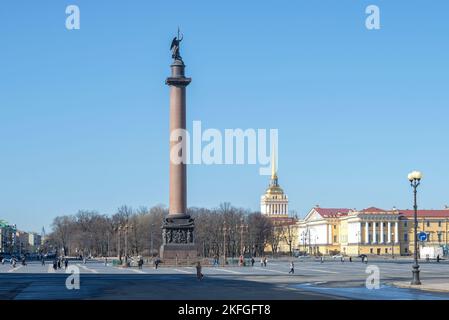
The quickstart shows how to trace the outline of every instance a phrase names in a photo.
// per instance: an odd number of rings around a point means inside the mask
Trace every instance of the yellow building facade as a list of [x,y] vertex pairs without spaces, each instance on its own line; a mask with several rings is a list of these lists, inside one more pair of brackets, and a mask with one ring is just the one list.
[[[409,255],[414,253],[414,210],[399,210],[395,208],[388,210],[372,207],[361,210],[342,208],[322,208],[315,206],[304,219],[298,222],[298,245],[296,249],[315,255],[340,253],[345,255],[356,256],[361,254],[372,255]],[[428,241],[418,243],[421,247],[442,247],[447,252],[449,241],[449,208],[439,210],[418,210],[418,232],[425,232],[428,236]]]

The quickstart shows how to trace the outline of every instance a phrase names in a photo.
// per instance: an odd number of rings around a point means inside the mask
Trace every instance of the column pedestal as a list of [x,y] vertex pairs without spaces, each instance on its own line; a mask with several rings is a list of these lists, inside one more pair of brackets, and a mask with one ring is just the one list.
[[197,251],[194,242],[193,232],[194,230],[194,220],[190,218],[184,219],[173,219],[168,217],[164,219],[163,228],[163,233],[162,237],[163,243],[160,249],[160,254],[163,260],[178,260],[174,262],[177,262],[181,264],[189,262],[194,263],[197,257]]

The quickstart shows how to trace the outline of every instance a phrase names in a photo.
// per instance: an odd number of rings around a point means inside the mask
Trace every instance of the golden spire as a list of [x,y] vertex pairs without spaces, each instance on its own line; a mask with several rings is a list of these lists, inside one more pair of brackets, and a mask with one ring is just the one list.
[[272,163],[272,174],[271,178],[273,179],[277,179],[276,162],[276,152],[274,143],[273,142],[273,146]]

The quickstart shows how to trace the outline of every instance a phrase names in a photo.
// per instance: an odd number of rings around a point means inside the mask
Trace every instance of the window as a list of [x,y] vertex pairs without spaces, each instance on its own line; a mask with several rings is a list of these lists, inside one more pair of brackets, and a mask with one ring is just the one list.
[[438,238],[438,242],[441,242],[442,240],[442,234],[440,233],[437,234]]
[[337,242],[337,236],[334,236],[334,243]]
[[334,225],[333,228],[336,229],[336,225]]
[[404,222],[404,227],[407,227],[407,222]]
[[404,251],[406,253],[408,253],[408,248],[405,248]]
[[385,254],[388,254],[388,248],[385,248]]
[[371,222],[370,223],[369,221],[368,226],[371,227]]
[[370,253],[373,254],[373,248],[370,248]]
[[404,235],[404,241],[408,241],[408,235],[406,232]]
[[430,221],[427,221],[427,227],[430,227]]
[[440,221],[438,221],[438,227],[441,227],[442,226],[442,222]]

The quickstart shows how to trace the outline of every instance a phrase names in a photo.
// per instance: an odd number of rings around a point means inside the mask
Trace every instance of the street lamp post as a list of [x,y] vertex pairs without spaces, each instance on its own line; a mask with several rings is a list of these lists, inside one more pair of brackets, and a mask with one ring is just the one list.
[[107,257],[111,256],[110,255],[110,233],[108,230],[107,235]]
[[150,256],[152,259],[153,255],[153,228],[155,224],[151,224],[150,239]]
[[240,225],[241,231],[240,229],[241,233],[240,236],[241,240],[240,238],[241,242],[240,240],[241,246],[241,251],[240,249],[241,254],[239,255],[243,256],[244,255],[244,251],[243,236],[244,231],[245,227],[244,223],[244,219],[242,217],[241,223],[241,227]]
[[307,238],[309,233],[309,229],[307,229],[302,232],[302,237],[304,249],[304,254],[310,253],[310,249],[308,253],[307,246]]
[[226,264],[226,233],[227,229],[226,226],[226,222],[224,222],[223,225],[223,266],[227,265]]
[[[391,241],[391,246],[392,244],[391,249],[392,255],[392,259],[394,259],[394,241]],[[395,234],[393,231],[392,234],[393,240],[395,236]]]
[[357,246],[358,252],[358,256],[360,256],[360,244],[361,246],[360,239],[360,235],[361,237],[360,231],[357,231],[356,236],[357,234],[357,243],[358,241]]
[[122,228],[120,225],[117,229],[118,233],[118,243],[117,254],[121,265],[122,258],[121,257],[121,232]]
[[128,230],[129,226],[127,225],[124,226],[125,236],[125,253],[124,251],[125,257],[125,265],[123,266],[128,267]]
[[419,277],[420,269],[419,271],[418,257],[418,253],[417,230],[418,225],[417,210],[417,188],[420,184],[422,177],[422,173],[418,171],[414,171],[408,174],[408,179],[413,189],[414,197],[414,263],[412,267],[414,269],[412,270],[413,278],[411,284],[414,285],[421,285]]

